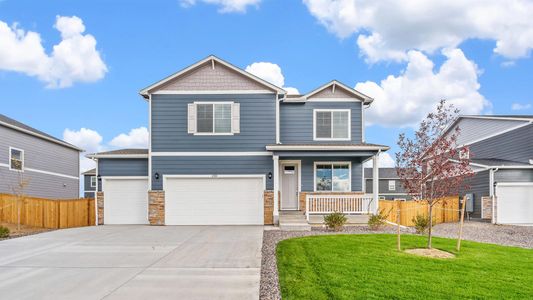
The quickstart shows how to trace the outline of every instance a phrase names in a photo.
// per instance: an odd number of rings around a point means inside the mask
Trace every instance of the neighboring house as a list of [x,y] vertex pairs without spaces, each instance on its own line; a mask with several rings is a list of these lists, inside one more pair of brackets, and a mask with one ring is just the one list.
[[28,196],[45,198],[72,199],[79,197],[79,155],[82,150],[68,143],[0,114],[0,193],[17,194],[22,191],[16,187],[22,182],[26,183],[23,193]]
[[84,194],[83,192],[84,198],[95,198],[96,187],[97,185],[96,169],[91,169],[89,170],[82,173],[82,174],[84,178]]
[[470,157],[475,176],[469,180],[470,189],[464,192],[471,198],[467,207],[472,218],[491,219],[493,223],[506,224],[533,224],[533,116],[521,115],[515,115],[509,116],[500,115],[496,116],[459,116],[448,129],[449,131],[459,125],[460,133],[457,141],[458,147],[469,146],[469,153],[463,151],[462,154]]
[[[379,199],[393,200],[398,199],[405,200],[409,200],[413,198],[410,196],[402,185],[399,176],[397,175],[396,168],[379,168]],[[364,168],[365,186],[365,193],[373,193],[373,181],[372,176],[373,168]]]
[[[332,81],[306,94],[288,97],[285,90],[240,69],[214,56],[209,57],[144,89],[140,93],[148,104],[150,142],[149,149],[127,149],[93,154],[87,156],[97,161],[98,191],[97,196],[99,224],[127,224],[142,223],[176,225],[233,224],[277,224],[280,212],[289,210],[305,212],[309,195],[317,197],[333,195],[351,198],[363,196],[363,162],[372,158],[377,165],[377,154],[389,147],[366,143],[364,133],[364,109],[372,103],[372,99],[337,81]],[[377,195],[370,195],[371,209],[376,211]],[[362,213],[370,204],[351,207],[354,211]]]

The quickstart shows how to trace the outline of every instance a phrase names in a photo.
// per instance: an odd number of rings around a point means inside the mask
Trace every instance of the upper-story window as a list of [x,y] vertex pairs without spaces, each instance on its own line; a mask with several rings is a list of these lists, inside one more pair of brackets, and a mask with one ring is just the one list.
[[329,110],[325,109],[316,109],[314,112],[314,140],[350,140],[350,109],[333,109]]
[[95,176],[91,176],[90,179],[90,186],[92,187],[96,187],[97,177]]
[[396,189],[396,181],[394,180],[389,180],[388,183],[388,187],[389,191],[395,191]]
[[469,159],[470,157],[469,149],[467,148],[462,148],[461,150],[460,148],[459,154],[459,158],[462,159]]
[[227,102],[197,102],[189,104],[188,118],[189,122],[188,127],[188,132],[199,135],[230,135],[235,133],[239,133],[240,129],[239,103]]
[[11,147],[9,148],[10,170],[13,170],[22,171],[24,167],[24,150],[19,149]]

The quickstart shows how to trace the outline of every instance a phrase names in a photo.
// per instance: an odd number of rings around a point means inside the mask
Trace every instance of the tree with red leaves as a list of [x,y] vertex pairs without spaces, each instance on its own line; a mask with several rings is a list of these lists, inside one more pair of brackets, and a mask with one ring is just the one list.
[[428,207],[429,222],[428,239],[428,249],[432,247],[433,208],[443,197],[458,195],[461,189],[467,189],[466,179],[474,174],[469,165],[470,161],[469,155],[463,155],[469,152],[468,147],[458,147],[457,140],[461,129],[457,127],[447,130],[448,125],[458,116],[459,110],[452,105],[447,105],[445,100],[441,100],[435,112],[431,112],[422,120],[418,129],[414,134],[413,138],[409,138],[403,133],[399,135],[398,145],[400,150],[396,155],[397,172],[401,182],[409,194],[417,200],[427,201]]

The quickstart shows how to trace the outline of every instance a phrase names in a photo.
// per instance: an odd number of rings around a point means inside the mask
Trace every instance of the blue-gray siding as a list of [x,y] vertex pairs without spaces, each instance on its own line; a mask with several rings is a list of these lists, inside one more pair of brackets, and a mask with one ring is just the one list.
[[496,183],[499,182],[533,182],[533,170],[529,169],[501,169],[497,171],[496,171],[494,175],[494,180]]
[[[152,95],[152,151],[175,152],[186,151],[266,151],[265,145],[275,143],[275,136],[276,132],[275,125],[276,121],[275,112],[275,94],[248,94],[244,95]],[[222,101],[231,101],[240,103],[240,133],[227,136],[201,136],[188,134],[187,119],[187,105],[196,101],[207,101],[211,102]]]
[[91,177],[96,175],[84,175],[84,191],[94,191],[95,189],[95,187],[91,187]]
[[481,218],[481,197],[488,196],[490,195],[490,173],[487,169],[487,171],[476,172],[474,176],[470,178],[465,182],[471,188],[460,194],[463,195],[467,193],[472,193],[474,196],[474,212],[469,216],[476,218]]
[[[362,139],[361,106],[361,102],[335,102],[316,102],[294,103],[282,103],[280,106],[280,141],[285,144],[296,143],[361,143]],[[351,141],[334,141],[330,142],[324,141],[313,141],[313,109],[351,109]]]
[[[163,183],[163,175],[255,175],[266,175],[267,179],[266,183],[266,187],[269,191],[273,189],[273,183],[272,179],[268,179],[268,173],[273,172],[273,160],[271,156],[241,156],[219,157],[152,157],[152,190],[161,190]],[[160,180],[155,180],[153,176],[156,172],[160,174]]]
[[528,164],[530,159],[533,159],[533,125],[529,125],[523,127],[470,145],[470,151],[472,155],[472,158],[488,158],[501,159],[522,162]]
[[[107,176],[148,176],[148,159],[146,158],[113,159],[109,158],[99,158],[98,161],[98,175],[102,177]],[[100,192],[102,184],[100,177],[98,186]]]
[[[24,133],[0,125],[0,193],[13,193],[12,187],[16,184],[19,179],[19,172],[9,170],[9,147],[14,147],[24,150],[24,166],[26,170],[22,173],[28,184],[24,191],[26,195],[37,197],[65,199],[79,198],[80,187],[79,172],[79,151]],[[74,177],[76,178],[46,174],[29,170],[30,169],[56,173]]]
[[[379,195],[384,197],[387,199],[403,198],[407,199],[411,199],[412,197],[408,195],[405,195],[407,192],[401,183],[400,179],[379,179]],[[373,193],[373,179],[365,179],[366,183],[366,193]],[[389,180],[395,180],[395,190],[391,191],[389,189]]]
[[[301,159],[301,166],[302,170],[301,179],[302,191],[314,191],[314,162],[321,162],[350,161],[352,169],[351,172],[351,187],[352,191],[362,191],[362,166],[361,159],[357,158],[349,157],[345,157],[329,158],[325,159],[320,157],[306,157]],[[279,160],[284,160],[281,156]],[[295,160],[291,156],[290,160]]]

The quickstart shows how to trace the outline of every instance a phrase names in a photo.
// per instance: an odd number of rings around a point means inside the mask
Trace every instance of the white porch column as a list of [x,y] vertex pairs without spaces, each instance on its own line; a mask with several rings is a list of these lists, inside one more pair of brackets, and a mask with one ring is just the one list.
[[279,207],[278,209],[279,195],[279,156],[275,155],[273,155],[273,181],[274,179],[273,186],[274,199],[273,208],[273,216],[274,224],[277,224],[279,219]]
[[373,188],[373,200],[375,209],[374,213],[377,213],[379,210],[379,166],[378,168],[379,162],[379,151],[377,154],[373,156],[373,182],[372,180]]

